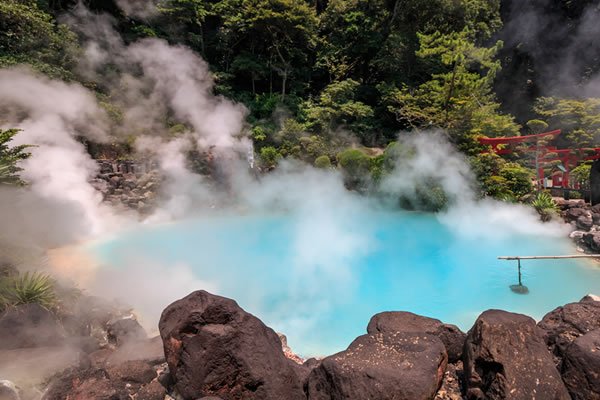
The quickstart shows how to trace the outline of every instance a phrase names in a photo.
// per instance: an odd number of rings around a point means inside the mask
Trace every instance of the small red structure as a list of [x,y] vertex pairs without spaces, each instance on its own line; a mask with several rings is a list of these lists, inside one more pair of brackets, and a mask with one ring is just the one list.
[[478,139],[481,144],[492,148],[484,151],[486,153],[493,152],[499,155],[507,155],[514,152],[513,144],[528,143],[534,144],[524,149],[525,151],[532,152],[536,152],[536,162],[538,169],[538,185],[544,181],[544,170],[542,166],[549,163],[560,162],[564,168],[560,172],[552,175],[552,187],[569,188],[569,174],[572,168],[576,167],[580,161],[600,159],[600,148],[558,149],[557,147],[548,145],[538,145],[538,141],[541,139],[555,138],[561,134],[561,130],[555,130],[549,132],[531,135],[493,138],[482,137]]

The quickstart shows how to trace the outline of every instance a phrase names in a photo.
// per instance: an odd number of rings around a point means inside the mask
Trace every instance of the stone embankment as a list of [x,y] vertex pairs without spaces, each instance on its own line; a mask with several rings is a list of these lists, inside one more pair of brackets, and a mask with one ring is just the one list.
[[558,200],[557,202],[562,216],[566,223],[570,224],[572,231],[569,236],[576,244],[580,251],[591,253],[600,253],[600,204],[593,206],[581,200]]
[[[490,309],[480,315],[469,332],[463,333],[454,325],[406,312],[384,312],[371,317],[365,334],[355,339],[346,350],[322,359],[303,360],[291,353],[280,336],[254,316],[246,312],[233,300],[198,291],[166,307],[159,320],[160,337],[150,338],[134,319],[94,302],[77,319],[60,321],[45,309],[35,305],[19,306],[0,315],[0,356],[11,365],[0,365],[0,399],[23,400],[130,400],[327,400],[350,399],[405,400],[439,400],[562,399],[589,400],[600,399],[600,301],[594,295],[556,309],[537,323],[529,316]],[[77,349],[70,361],[59,365],[55,359],[52,371],[63,370],[33,387],[27,385],[27,379],[15,380],[9,373],[34,353],[48,354],[49,349],[66,349]]]
[[137,211],[141,214],[147,214],[151,212],[156,203],[162,179],[154,163],[126,160],[98,160],[99,170],[98,175],[92,181],[92,186],[102,194],[104,201],[109,203],[114,206]]

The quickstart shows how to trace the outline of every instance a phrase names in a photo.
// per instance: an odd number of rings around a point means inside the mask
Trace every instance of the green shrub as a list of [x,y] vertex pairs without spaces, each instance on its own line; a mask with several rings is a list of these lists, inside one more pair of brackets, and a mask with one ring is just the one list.
[[558,211],[558,206],[552,198],[550,194],[546,192],[539,192],[531,204],[536,210],[540,216],[541,220],[545,222],[549,221]]
[[477,181],[480,182],[483,194],[499,199],[503,199],[507,196],[519,199],[533,192],[532,180],[533,176],[533,172],[517,163],[506,161],[496,154],[484,153],[471,158],[471,166],[477,177]]
[[329,157],[325,155],[323,155],[316,158],[314,164],[316,168],[325,169],[330,169],[332,166],[331,161]]
[[48,275],[36,272],[26,272],[18,275],[3,278],[0,284],[0,307],[4,308],[8,306],[13,306],[33,303],[38,304],[48,309],[54,308],[59,303],[55,291],[55,281]]
[[360,150],[356,149],[347,149],[337,155],[339,165],[346,171],[353,174],[363,173],[369,170],[370,163],[370,159],[365,153]]
[[267,168],[273,168],[277,165],[278,161],[281,157],[281,155],[275,147],[271,146],[266,146],[268,147],[263,147],[260,151],[260,158],[263,166]]
[[344,174],[345,185],[350,189],[356,189],[361,190],[365,189],[369,182],[371,161],[369,156],[357,149],[347,149],[337,155],[337,157],[339,166]]
[[517,197],[521,197],[531,193],[533,189],[532,181],[533,173],[528,169],[516,163],[509,162],[502,165],[499,172],[499,175],[506,180],[506,187],[507,191],[512,193]]
[[375,183],[380,182],[382,178],[385,173],[385,155],[378,155],[380,156],[371,157],[370,160],[369,173],[370,171],[371,178]]
[[591,167],[591,164],[581,164],[575,168],[571,171],[571,175],[578,184],[583,188],[589,188]]

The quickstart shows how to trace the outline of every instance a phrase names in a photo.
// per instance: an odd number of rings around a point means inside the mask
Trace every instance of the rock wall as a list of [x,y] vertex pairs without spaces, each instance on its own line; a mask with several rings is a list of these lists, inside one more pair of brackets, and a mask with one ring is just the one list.
[[[86,400],[90,399],[139,400],[283,400],[367,400],[527,400],[531,399],[550,400],[600,400],[600,302],[596,296],[587,296],[579,302],[565,305],[550,312],[538,323],[524,315],[498,310],[489,310],[482,313],[467,334],[441,321],[405,312],[386,312],[375,315],[368,324],[367,333],[354,340],[346,350],[320,360],[310,359],[302,363],[285,347],[284,339],[254,316],[244,311],[235,301],[198,290],[164,309],[159,323],[160,337],[148,339],[135,320],[119,318],[105,324],[105,342],[81,347],[80,362],[53,377],[44,391],[24,390],[9,382],[0,382],[0,394],[15,400]],[[8,336],[18,335],[12,327],[4,332],[0,328],[0,344]],[[27,346],[38,346],[34,340],[22,342]],[[12,311],[1,318],[13,318]],[[52,345],[44,337],[43,346]],[[63,334],[59,341],[70,340]],[[11,352],[16,345],[12,339]]]
[[151,212],[157,201],[162,180],[155,163],[129,160],[98,160],[99,172],[97,176],[91,183],[102,194],[105,201],[117,207],[121,207],[138,211],[141,215]]
[[581,251],[592,253],[600,253],[600,205],[592,206],[582,200],[562,200],[557,203],[561,210],[561,214],[565,222],[571,225],[572,231],[569,237],[574,241]]

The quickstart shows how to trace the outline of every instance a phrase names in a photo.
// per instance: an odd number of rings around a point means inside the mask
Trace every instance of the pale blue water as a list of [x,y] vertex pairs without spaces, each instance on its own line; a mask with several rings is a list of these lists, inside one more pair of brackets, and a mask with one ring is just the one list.
[[516,262],[496,260],[498,255],[547,255],[572,254],[574,250],[568,240],[518,236],[502,239],[483,238],[471,239],[456,235],[433,215],[401,212],[374,212],[354,218],[353,222],[337,231],[321,233],[326,227],[307,225],[304,219],[283,215],[216,216],[128,233],[95,246],[94,251],[109,268],[127,268],[128,259],[133,253],[167,268],[173,264],[188,264],[200,280],[205,281],[220,295],[231,297],[274,329],[286,333],[291,347],[302,355],[326,355],[345,348],[356,336],[363,334],[371,316],[380,311],[403,310],[437,318],[457,325],[467,331],[482,310],[497,308],[524,313],[538,319],[559,305],[578,300],[587,293],[600,293],[600,268],[586,260],[523,261],[523,280],[530,290],[528,296],[512,293],[508,286],[517,283]]

